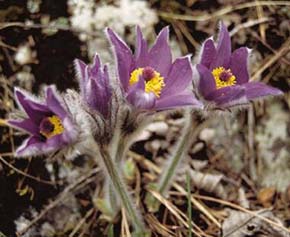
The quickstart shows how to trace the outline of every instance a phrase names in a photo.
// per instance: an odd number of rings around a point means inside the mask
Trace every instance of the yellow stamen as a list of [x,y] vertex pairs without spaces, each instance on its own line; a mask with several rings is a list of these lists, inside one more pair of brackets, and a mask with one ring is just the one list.
[[[222,87],[232,86],[236,84],[236,78],[232,73],[230,69],[227,70],[223,67],[218,67],[212,70],[212,72],[213,77],[214,77],[217,89],[224,88]],[[224,77],[226,78],[221,78]]]
[[[156,97],[160,97],[161,92],[164,86],[165,86],[164,79],[160,74],[159,72],[155,71],[154,72],[154,76],[147,81],[145,81],[145,91],[146,93],[150,93],[150,92],[154,93]],[[144,68],[136,68],[131,74],[129,82],[130,85],[133,85],[139,81],[139,76],[141,76],[143,72]]]
[[41,131],[40,132],[41,134],[47,138],[51,138],[52,137],[63,133],[64,129],[64,127],[61,120],[58,116],[54,115],[52,116],[47,118],[49,122],[53,125],[53,130],[51,132]]

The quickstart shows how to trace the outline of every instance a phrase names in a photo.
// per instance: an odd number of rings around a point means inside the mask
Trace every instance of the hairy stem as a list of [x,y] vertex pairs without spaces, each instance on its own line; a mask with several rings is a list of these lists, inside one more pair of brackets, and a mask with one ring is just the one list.
[[129,218],[134,226],[136,232],[141,233],[146,233],[146,229],[142,219],[137,210],[134,206],[131,198],[121,176],[118,171],[118,170],[115,166],[114,162],[107,151],[102,150],[101,153],[103,158],[102,159],[107,171],[110,177],[111,181],[116,193],[117,193],[126,211]]
[[134,205],[130,195],[126,187],[122,177],[118,169],[115,164],[115,162],[106,148],[97,149],[98,147],[93,140],[87,150],[91,153],[97,153],[103,166],[105,174],[109,177],[115,192],[120,200],[126,211],[128,217],[131,221],[137,235],[137,236],[144,237],[148,235],[146,228],[140,215]]
[[170,157],[168,161],[161,174],[160,180],[158,184],[157,185],[157,189],[160,193],[164,195],[170,187],[171,184],[177,169],[182,159],[185,158],[189,148],[191,144],[193,129],[192,120],[192,116],[190,112],[191,111],[186,111],[185,114],[185,124],[183,128],[180,140],[178,141],[176,145],[173,153]]

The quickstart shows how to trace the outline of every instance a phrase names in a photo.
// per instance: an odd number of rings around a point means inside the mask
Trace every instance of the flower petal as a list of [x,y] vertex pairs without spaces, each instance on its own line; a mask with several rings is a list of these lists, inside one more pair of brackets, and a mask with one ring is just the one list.
[[68,145],[69,144],[76,140],[79,134],[79,132],[75,125],[74,125],[69,117],[66,117],[62,122],[65,129],[64,131],[61,135],[62,144]]
[[198,108],[202,108],[203,106],[201,102],[196,99],[192,91],[186,91],[179,94],[175,94],[172,96],[165,97],[157,100],[156,103],[155,108],[158,110],[171,109],[180,107],[185,106],[192,106]]
[[153,46],[149,52],[149,60],[150,58],[149,66],[150,66],[158,71],[163,77],[167,77],[167,75],[170,69],[172,61],[172,57],[170,48],[169,43],[169,28],[168,26],[164,28],[163,28],[157,37],[155,42]]
[[37,124],[39,124],[43,117],[47,116],[51,114],[51,112],[47,106],[45,105],[34,101],[35,99],[27,93],[22,91],[18,88],[15,88],[14,93],[15,93],[15,97],[19,106],[23,108],[23,109],[32,120]]
[[85,75],[85,71],[87,66],[83,61],[79,59],[75,59],[74,62],[75,69],[77,77],[81,84],[86,78]]
[[221,22],[220,29],[219,37],[218,38],[217,51],[215,59],[213,60],[211,65],[210,68],[211,70],[217,67],[224,66],[222,67],[228,68],[230,62],[231,50],[231,42],[229,33],[225,25]]
[[91,76],[95,76],[99,71],[101,67],[101,62],[100,58],[98,54],[95,54],[93,61],[93,65],[90,67],[88,68],[90,68],[90,72]]
[[16,129],[21,129],[31,134],[38,134],[39,132],[39,127],[29,118],[19,121],[21,120],[8,120],[8,124],[12,126],[18,128]]
[[230,107],[236,105],[244,104],[248,102],[246,99],[245,88],[241,86],[229,86],[211,92],[206,98],[208,100],[214,102],[217,107],[226,108],[226,107]]
[[49,86],[45,88],[46,100],[47,105],[50,110],[57,115],[62,119],[67,116],[67,112],[66,112],[61,104],[61,100],[57,94],[56,95],[56,90],[54,86]]
[[109,111],[110,102],[112,93],[110,84],[109,83],[109,78],[108,69],[107,65],[105,65],[103,70],[98,73],[95,78],[91,78],[87,84],[87,92],[85,95],[85,100],[88,104],[88,105],[94,109],[99,111],[104,117],[106,117]]
[[76,139],[78,135],[78,131],[76,130],[74,125],[72,123],[68,117],[63,120],[63,124],[65,129],[63,133],[52,137],[46,140],[41,138],[40,136],[36,135],[31,136],[23,142],[21,146],[17,149],[16,154],[18,156],[31,156],[45,154],[55,151],[59,149],[72,143]]
[[282,91],[276,88],[274,88],[265,84],[261,82],[250,82],[243,85],[245,87],[247,99],[250,100],[251,100],[267,96],[275,96],[282,95],[283,93]]
[[137,68],[141,67],[145,67],[148,65],[149,61],[148,48],[147,43],[143,36],[142,32],[139,26],[136,26],[136,45],[135,52],[136,66]]
[[151,109],[154,107],[156,100],[154,93],[147,93],[143,90],[133,90],[128,94],[127,99],[131,104],[137,108],[143,110],[141,109],[147,110]]
[[216,89],[216,84],[212,74],[205,66],[201,64],[197,64],[196,67],[197,70],[199,74],[198,89],[202,96],[205,97],[211,92]]
[[203,43],[201,52],[201,56],[200,63],[205,66],[205,67],[210,68],[210,65],[215,57],[216,57],[216,49],[213,40],[210,38]]
[[31,136],[23,142],[21,146],[17,148],[16,153],[15,155],[19,157],[28,156],[33,156],[43,154],[42,149],[43,145],[42,142],[39,137],[35,136]]
[[109,28],[107,28],[106,33],[107,31],[107,35],[111,42],[114,48],[114,51],[116,59],[119,78],[119,79],[122,84],[124,90],[127,91],[129,86],[129,84],[130,74],[132,70],[132,66],[134,63],[134,59],[132,53],[130,49],[126,44],[114,31]]
[[230,61],[230,66],[229,66],[232,72],[235,76],[237,81],[237,84],[243,84],[248,82],[249,80],[249,74],[247,65],[248,55],[248,50],[246,47],[242,47],[238,49],[237,49],[232,53]]
[[186,56],[185,57],[177,58],[172,65],[169,73],[167,78],[165,78],[165,86],[162,91],[161,93],[161,97],[162,97],[174,94],[178,94],[183,91],[189,86],[191,85],[192,79],[192,74],[193,74],[191,66],[190,57]]

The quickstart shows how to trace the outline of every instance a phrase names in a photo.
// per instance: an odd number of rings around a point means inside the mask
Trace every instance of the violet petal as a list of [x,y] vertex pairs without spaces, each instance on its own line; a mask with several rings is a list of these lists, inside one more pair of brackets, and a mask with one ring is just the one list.
[[216,90],[212,91],[211,93],[207,95],[206,99],[215,103],[216,105],[224,108],[230,106],[236,105],[243,104],[247,102],[246,99],[245,88],[237,85],[238,86],[230,86],[226,87]]
[[39,127],[29,118],[19,121],[21,120],[8,120],[8,124],[19,129],[25,130],[27,132],[31,134],[38,134],[39,132]]
[[210,38],[205,41],[202,46],[201,55],[200,63],[205,66],[205,67],[210,68],[210,66],[213,60],[216,56],[216,49],[213,40]]
[[81,84],[86,78],[85,75],[85,71],[87,66],[83,61],[79,59],[75,59],[74,62],[75,70],[78,78]]
[[237,49],[232,53],[230,61],[230,66],[229,66],[233,74],[236,78],[237,82],[237,84],[243,84],[248,82],[249,80],[249,75],[247,66],[248,54],[248,50],[246,47],[242,47],[238,49]]
[[216,89],[216,84],[214,78],[212,74],[205,66],[201,64],[197,64],[196,66],[197,72],[198,70],[199,76],[198,89],[200,93],[203,97],[205,97],[211,92]]
[[186,57],[177,58],[172,65],[169,73],[167,78],[165,78],[165,86],[162,91],[161,93],[161,97],[162,97],[174,94],[178,94],[183,91],[189,86],[192,81],[192,74],[193,74],[191,66],[190,57],[186,56]]
[[136,26],[136,45],[135,54],[136,64],[136,68],[142,67],[146,67],[148,65],[149,61],[148,48],[147,43],[143,36],[142,32],[139,26]]
[[67,113],[62,106],[60,100],[59,96],[56,93],[55,87],[53,86],[47,86],[45,90],[46,98],[46,102],[48,107],[51,111],[62,119],[67,116]]
[[21,91],[20,89],[16,88],[15,89],[15,97],[19,106],[21,106],[30,118],[37,124],[38,124],[41,122],[42,118],[50,115],[52,113],[51,112],[47,106],[43,104],[35,102],[33,97]]
[[126,44],[114,31],[109,28],[107,28],[106,33],[107,31],[107,35],[111,42],[114,48],[114,52],[116,57],[117,66],[119,78],[124,90],[127,91],[129,86],[130,72],[131,74],[132,65],[134,61],[132,53],[130,49]]
[[156,103],[155,108],[158,110],[171,109],[180,107],[185,106],[190,106],[198,108],[202,108],[203,106],[201,102],[196,99],[192,91],[185,91],[179,94],[175,94],[171,96],[165,97],[157,100]]
[[221,22],[220,31],[218,39],[217,50],[216,56],[212,62],[211,66],[210,67],[211,70],[217,67],[224,66],[222,67],[228,68],[230,62],[231,50],[231,42],[229,33],[225,25]]
[[246,95],[248,100],[251,100],[267,96],[273,96],[282,95],[283,93],[282,91],[278,89],[267,85],[261,82],[250,82],[243,85],[245,87],[246,91]]
[[25,140],[24,141],[21,146],[17,148],[16,152],[16,156],[32,156],[36,155],[43,154],[42,148],[43,146],[42,142],[39,137],[35,136],[31,136]]
[[135,89],[137,90],[132,91],[128,94],[127,99],[131,104],[137,108],[143,110],[141,109],[147,110],[151,109],[155,106],[156,98],[154,94],[152,93],[147,93],[143,90],[141,90]]
[[169,44],[169,27],[164,27],[158,35],[155,42],[153,46],[149,52],[149,58],[150,60],[149,65],[161,74],[161,76],[166,77],[169,71],[171,66],[172,60],[171,50]]

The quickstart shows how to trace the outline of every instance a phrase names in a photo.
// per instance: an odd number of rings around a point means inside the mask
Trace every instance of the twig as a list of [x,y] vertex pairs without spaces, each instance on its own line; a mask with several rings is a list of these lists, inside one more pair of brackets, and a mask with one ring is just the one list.
[[188,219],[189,221],[188,220],[189,230],[188,237],[192,237],[192,232],[190,231],[192,228],[192,214],[191,197],[191,188],[190,175],[188,171],[187,172],[186,176],[187,190],[188,194],[187,198],[187,202],[188,208],[187,206],[188,214]]
[[250,28],[256,25],[259,25],[263,23],[268,22],[272,20],[271,18],[264,17],[259,19],[253,20],[248,20],[247,22],[240,24],[236,26],[235,27],[234,29],[230,31],[230,35],[231,37],[240,31],[241,29]]
[[189,15],[176,14],[172,13],[164,12],[158,12],[159,15],[164,18],[187,21],[206,21],[211,20],[214,18],[220,17],[234,11],[241,10],[246,8],[250,8],[260,6],[290,6],[290,2],[288,1],[261,1],[257,2],[251,2],[235,5],[233,5],[227,6],[221,9],[216,11],[212,14],[204,14],[195,16]]
[[89,217],[94,213],[95,209],[96,208],[91,208],[86,214],[79,222],[70,234],[69,237],[74,237],[74,236],[77,232],[82,226],[86,221],[88,217]]
[[[278,52],[270,46],[272,45],[270,45],[265,41],[262,39],[261,38],[256,32],[251,30],[250,32],[252,35],[253,36],[256,38],[265,46],[275,54]],[[290,61],[287,60],[285,56],[283,57],[281,57],[281,61],[290,66]]]
[[30,222],[24,229],[17,233],[15,234],[20,237],[24,235],[29,229],[46,215],[49,211],[55,207],[61,202],[66,199],[68,194],[73,190],[79,188],[81,183],[85,182],[87,185],[95,180],[95,176],[100,170],[98,166],[97,168],[93,169],[89,174],[81,176],[75,183],[73,183],[66,188],[60,195],[59,193],[59,197],[52,202],[46,207],[45,207],[43,211]]
[[[266,33],[265,24],[260,24],[259,27],[260,34],[263,40],[265,41],[266,37]],[[261,19],[264,17],[263,7],[261,5],[257,5],[256,8],[258,18]],[[255,2],[260,2],[257,0],[255,0]]]
[[288,233],[290,233],[290,230],[287,228],[271,220],[260,215],[253,211],[251,211],[241,206],[227,201],[212,197],[200,195],[194,194],[191,195],[199,199],[213,202],[221,204],[241,211],[249,214],[262,220],[283,230],[287,232]]
[[290,37],[281,47],[277,53],[273,56],[263,65],[262,65],[260,69],[256,71],[256,73],[251,77],[251,81],[257,80],[264,71],[265,70],[273,64],[289,51],[290,51]]
[[71,31],[75,33],[82,34],[86,34],[95,37],[99,36],[98,32],[97,31],[93,32],[88,32],[80,30],[74,29],[74,28],[62,26],[52,25],[47,24],[47,25],[35,23],[14,22],[0,22],[0,30],[10,27],[19,27],[31,29],[48,29],[66,31]]
[[122,225],[121,223],[122,229],[122,237],[131,237],[131,235],[128,222],[126,215],[125,209],[123,208],[121,209],[122,217]]
[[249,107],[248,112],[248,142],[249,158],[248,162],[249,168],[249,173],[252,180],[255,181],[257,180],[257,170],[255,164],[255,160],[254,141],[254,128],[255,124],[254,113],[254,109],[252,103]]
[[[148,190],[154,197],[164,205],[165,205],[168,210],[185,226],[188,228],[189,228],[188,221],[188,220],[185,214],[182,212],[174,205],[163,197],[157,192],[153,190]],[[189,229],[190,232],[191,231],[196,235],[199,237],[201,237],[201,233],[203,232],[195,223],[191,222],[192,226],[193,226],[199,231],[197,232],[193,229]]]
[[[162,173],[161,172],[161,169],[152,162],[142,156],[130,151],[130,155],[137,161],[142,162],[149,168],[153,170],[158,174]],[[191,200],[193,204],[194,205],[207,217],[217,226],[221,229],[221,225],[216,218],[199,203],[195,198],[191,197]],[[175,182],[174,184],[173,182],[173,187],[179,191],[183,193],[183,195],[186,195],[188,193],[182,187]]]
[[15,52],[16,50],[17,52],[17,48],[7,44],[2,41],[0,37],[0,47],[4,47],[9,49]]
[[49,181],[47,180],[43,180],[39,178],[26,173],[19,169],[15,167],[8,162],[0,155],[0,161],[13,170],[17,173],[26,177],[27,178],[31,179],[44,184],[55,186],[58,183],[56,182]]

